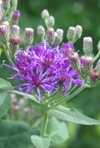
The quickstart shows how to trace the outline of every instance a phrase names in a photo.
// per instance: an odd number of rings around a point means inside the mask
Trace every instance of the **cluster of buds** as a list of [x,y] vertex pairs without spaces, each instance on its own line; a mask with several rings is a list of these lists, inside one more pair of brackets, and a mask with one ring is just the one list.
[[[1,23],[0,26],[0,46],[3,52],[4,51],[6,53],[7,57],[11,58],[10,63],[12,60],[12,59],[16,53],[16,52],[19,48],[20,42],[21,44],[20,33],[20,27],[18,25],[19,20],[20,16],[20,11],[15,9],[17,8],[17,6],[18,0],[4,0],[0,1],[0,9],[2,13],[3,14],[0,14]],[[31,28],[25,28],[24,35],[24,42],[25,48],[26,48],[32,44],[33,43],[34,35],[34,30]]]
[[[83,47],[84,55],[83,55],[80,57],[77,52],[74,52],[72,48],[68,48],[66,53],[68,54],[65,54],[69,57],[72,65],[79,73],[83,80],[91,86],[93,86],[99,83],[100,81],[100,61],[99,59],[95,67],[93,65],[95,60],[97,60],[97,59],[100,55],[100,51],[99,49],[100,45],[100,41],[97,46],[98,50],[98,52],[96,56],[94,58],[93,56],[93,52],[92,54],[93,49],[93,45],[92,38],[90,37],[84,37],[83,40]],[[67,37],[69,37],[71,39],[70,36],[71,38],[72,32],[74,32],[74,30],[72,26],[69,30],[68,28]],[[78,31],[80,35],[81,34],[81,30],[83,29],[79,30],[81,29],[77,30],[77,33]],[[69,31],[71,28],[71,32]],[[70,40],[70,41],[71,42],[72,40]],[[74,33],[73,34],[74,36]]]
[[75,42],[81,37],[82,33],[82,27],[79,25],[75,26],[77,27],[69,27],[67,33],[67,37],[68,41],[74,43]]
[[37,28],[37,33],[40,37],[42,41],[45,40],[51,45],[58,45],[62,42],[63,38],[63,30],[62,29],[58,29],[55,31],[53,27],[55,24],[55,20],[53,16],[49,15],[48,9],[47,11],[46,9],[42,11],[41,15],[44,20],[45,24],[46,24],[47,30],[45,31],[44,27],[41,25],[40,24]]

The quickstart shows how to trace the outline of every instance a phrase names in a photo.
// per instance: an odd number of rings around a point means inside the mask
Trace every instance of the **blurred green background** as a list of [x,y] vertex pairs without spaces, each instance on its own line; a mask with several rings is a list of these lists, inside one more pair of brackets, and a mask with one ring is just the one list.
[[[100,38],[100,0],[68,0],[19,0],[18,8],[21,12],[21,17],[19,22],[19,26],[21,26],[22,30],[26,27],[32,27],[35,31],[35,35],[36,37],[36,29],[37,25],[41,24],[44,25],[44,23],[41,17],[41,11],[44,9],[48,9],[49,13],[54,16],[56,21],[55,28],[62,28],[64,31],[64,42],[66,42],[66,33],[69,26],[71,26],[82,25],[83,29],[83,34],[81,39],[79,40],[75,43],[75,48],[80,51],[78,52],[82,55],[82,39],[83,37],[87,36],[91,36],[93,38],[94,54],[98,53],[97,52],[97,44]],[[96,126],[84,126],[71,123],[68,123],[69,138],[65,143],[60,146],[50,147],[53,148],[100,148],[100,125]],[[85,90],[70,101],[65,105],[68,107],[76,108],[76,109],[93,118],[100,119],[100,86],[98,86],[98,87],[90,89]],[[1,77],[7,78],[10,73],[10,71],[9,70],[7,74],[3,72],[5,68],[2,68],[1,72],[2,76]],[[3,55],[1,60],[5,59],[5,56]]]

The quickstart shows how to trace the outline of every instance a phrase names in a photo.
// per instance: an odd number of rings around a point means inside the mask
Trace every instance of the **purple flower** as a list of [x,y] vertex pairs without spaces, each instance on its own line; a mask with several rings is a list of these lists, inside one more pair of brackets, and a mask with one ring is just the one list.
[[[47,93],[53,93],[57,92],[61,87],[63,94],[66,94],[70,87],[72,83],[78,86],[82,85],[82,81],[79,76],[78,72],[72,68],[70,62],[69,58],[64,55],[63,50],[62,48],[60,49],[57,48],[59,47],[53,47],[49,46],[46,42],[43,42],[37,45],[29,46],[28,49],[24,50],[18,50],[15,57],[15,62],[16,68],[12,66],[8,66],[11,68],[16,71],[11,75],[11,78],[17,78],[21,80],[22,80],[22,82],[16,86],[20,91],[29,92],[30,92],[34,91],[38,99],[41,100],[43,96]],[[61,46],[63,47],[67,47],[67,46],[72,48],[72,45],[68,43],[64,44]]]

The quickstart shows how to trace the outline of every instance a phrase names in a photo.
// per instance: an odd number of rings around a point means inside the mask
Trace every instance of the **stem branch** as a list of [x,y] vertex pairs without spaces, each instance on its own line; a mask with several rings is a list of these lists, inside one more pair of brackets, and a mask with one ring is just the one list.
[[75,96],[83,90],[85,88],[90,86],[87,85],[83,85],[85,86],[82,86],[76,90],[76,91],[71,94],[69,95],[71,96],[69,96],[63,100],[62,100],[55,104],[50,108],[48,109],[51,109],[69,100]]

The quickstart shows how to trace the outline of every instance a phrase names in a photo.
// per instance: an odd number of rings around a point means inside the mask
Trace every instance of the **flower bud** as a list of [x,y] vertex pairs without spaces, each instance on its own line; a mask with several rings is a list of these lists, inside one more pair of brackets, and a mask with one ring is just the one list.
[[4,21],[3,20],[2,25],[7,25],[5,26],[9,27],[9,22],[8,21]]
[[69,55],[69,60],[70,58],[71,62],[77,63],[79,59],[79,56],[77,52],[71,52]]
[[20,42],[20,37],[16,35],[12,35],[10,39],[10,43],[14,45],[18,45]]
[[65,56],[69,56],[70,53],[73,52],[73,44],[71,43],[63,43],[62,46],[62,50]]
[[6,32],[7,34],[7,26],[5,25],[0,25],[0,34],[3,34],[3,36]]
[[55,39],[54,44],[57,45],[58,45],[62,42],[63,38],[63,30],[61,29],[57,29],[55,33]]
[[20,37],[16,35],[12,35],[10,38],[10,50],[13,57],[15,53],[19,48],[20,40]]
[[41,25],[40,24],[37,28],[37,33],[40,37],[42,40],[43,42],[45,34],[45,30],[43,26]]
[[11,35],[19,35],[20,29],[21,28],[17,25],[12,25],[11,28]]
[[47,34],[46,39],[47,41],[50,45],[53,44],[55,37],[55,33],[53,28],[48,28],[47,31],[46,36]]
[[79,56],[77,52],[70,52],[68,56],[71,62],[72,67],[77,70],[78,68],[79,70]]
[[47,23],[46,24],[48,28],[50,28],[54,26],[55,22],[55,20],[53,16],[49,16],[48,20],[47,18]]
[[91,54],[93,49],[93,45],[92,38],[90,37],[84,37],[83,40],[83,50],[85,54],[86,55],[90,55]]
[[2,25],[6,25],[7,27],[7,32],[9,38],[10,35],[10,26],[8,21],[4,21],[3,20]]
[[48,19],[49,15],[49,14],[48,10],[44,9],[41,14],[43,19],[45,20]]
[[67,38],[69,42],[74,42],[76,34],[75,33],[75,27],[69,27],[67,33]]
[[31,28],[25,28],[25,32],[24,35],[25,33],[24,38],[25,46],[28,46],[32,44],[33,42],[34,34],[34,30]]
[[0,40],[3,42],[7,41],[6,42],[9,40],[9,33],[7,25],[0,25]]
[[60,37],[64,37],[63,36],[64,31],[61,29],[57,29],[56,32]]
[[89,67],[93,65],[93,61],[94,62],[92,57],[86,56],[81,56],[80,58],[80,62],[83,67],[85,66],[89,66]]
[[76,40],[80,38],[82,34],[82,27],[79,25],[78,25],[75,27],[76,37],[75,36]]
[[19,10],[15,10],[13,13],[12,18],[12,24],[18,24],[19,19],[20,15],[20,11]]
[[99,71],[95,69],[93,69],[91,70],[89,75],[91,80],[94,81],[96,81],[99,77]]
[[80,59],[80,68],[82,73],[86,76],[87,76],[90,71],[91,67],[92,69],[93,63],[94,62],[92,57],[86,56],[81,56]]

